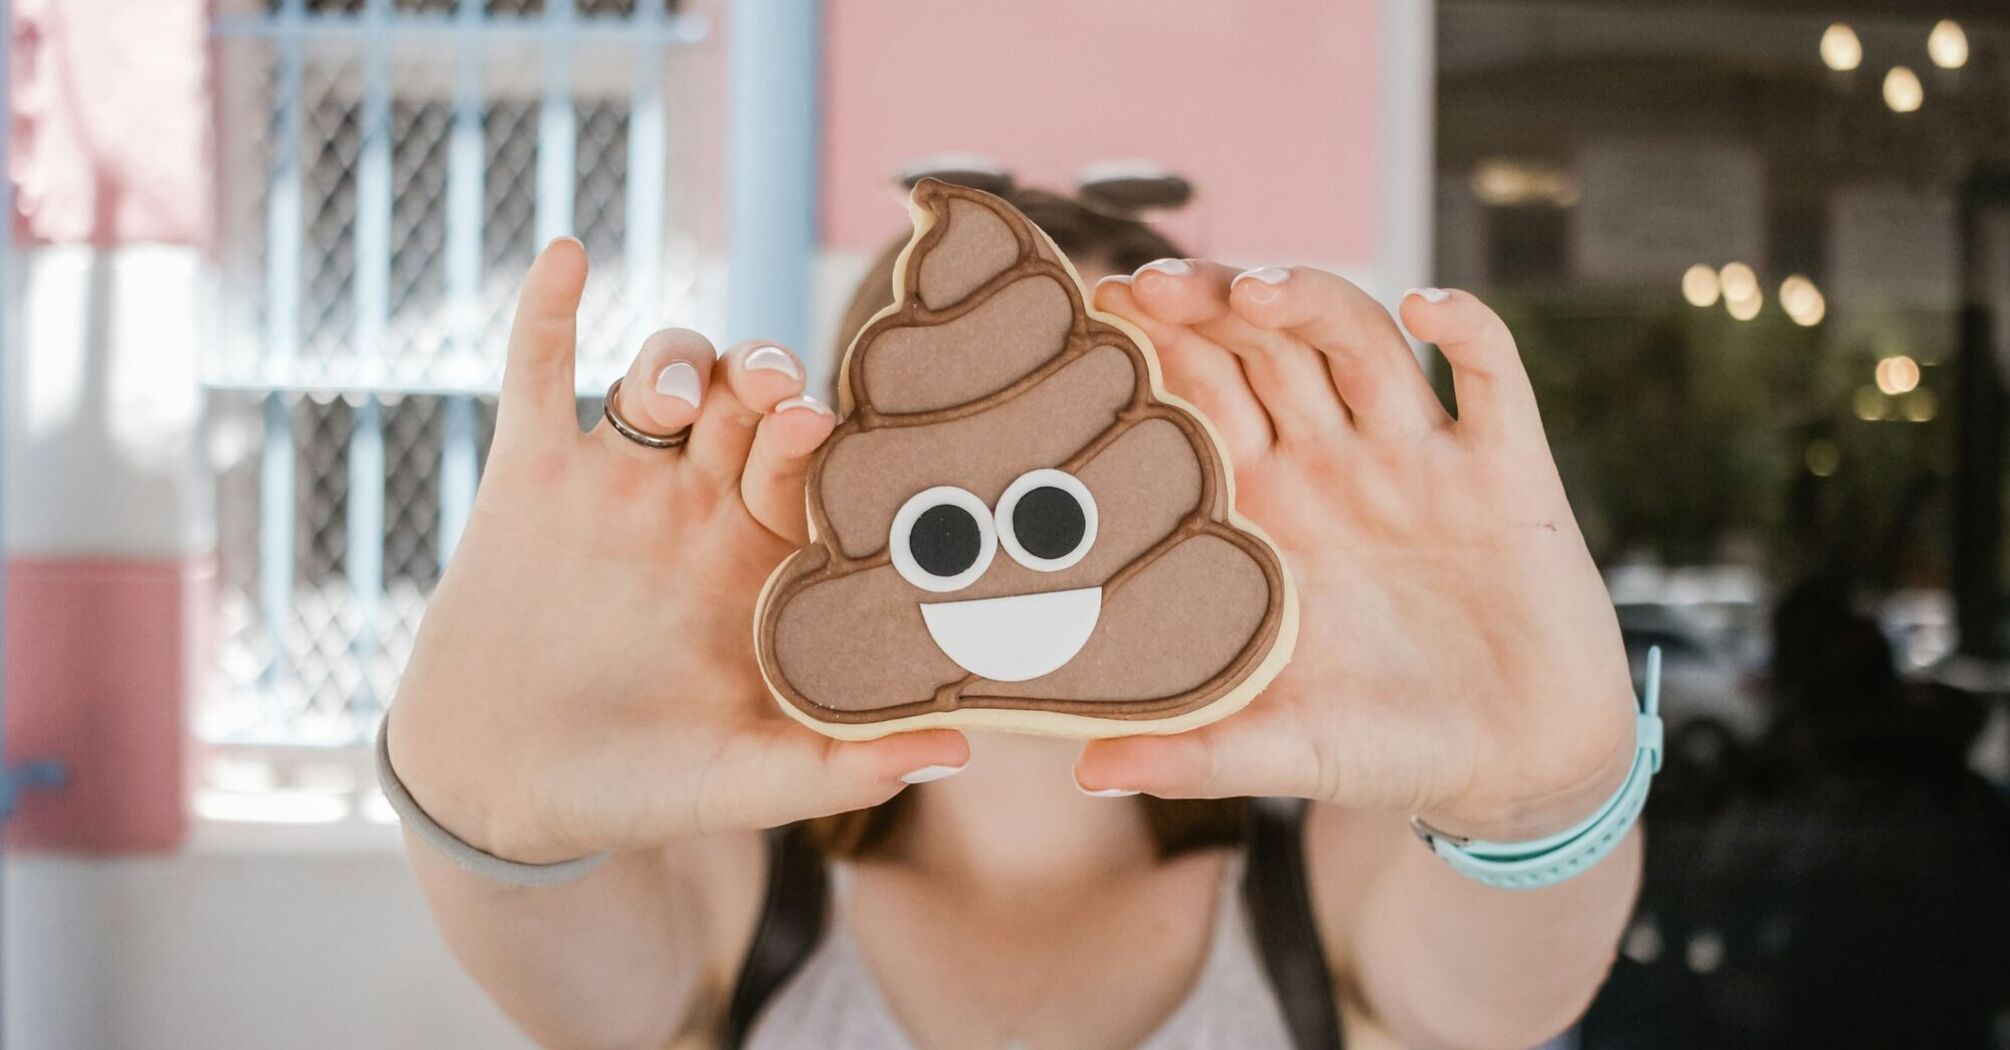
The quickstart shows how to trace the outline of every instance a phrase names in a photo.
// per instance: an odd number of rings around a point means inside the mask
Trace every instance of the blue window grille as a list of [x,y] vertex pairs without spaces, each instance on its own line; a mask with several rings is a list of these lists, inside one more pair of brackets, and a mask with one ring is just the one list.
[[[214,337],[202,368],[209,393],[208,452],[215,482],[219,558],[218,663],[195,726],[211,755],[291,749],[356,751],[392,695],[427,596],[467,517],[491,432],[513,290],[539,244],[567,232],[584,240],[596,266],[582,314],[579,366],[582,413],[598,413],[596,399],[647,331],[669,323],[704,324],[712,309],[699,242],[704,23],[665,0],[273,0],[215,15],[221,181]],[[275,788],[240,776],[223,788]]]

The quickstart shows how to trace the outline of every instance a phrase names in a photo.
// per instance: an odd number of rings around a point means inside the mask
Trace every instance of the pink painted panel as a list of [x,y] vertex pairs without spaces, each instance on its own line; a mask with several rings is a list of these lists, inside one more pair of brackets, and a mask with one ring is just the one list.
[[210,235],[214,151],[209,136],[212,105],[208,75],[207,4],[202,0],[15,0],[11,62],[13,111],[9,125],[12,176],[16,181],[17,233],[35,241],[110,245],[145,241],[205,245]]
[[1259,5],[1200,0],[1014,0],[835,0],[827,5],[825,240],[833,248],[874,248],[906,230],[906,214],[888,184],[890,174],[912,158],[944,151],[972,151],[1011,165],[1024,182],[1067,184],[1086,162],[1149,158],[1193,178],[1202,191],[1199,207],[1171,228],[1197,249],[1255,261],[1354,263],[1374,260],[1378,224],[1378,0],[1279,0]]
[[6,830],[8,848],[93,853],[172,851],[182,841],[187,826],[184,779],[187,699],[196,674],[191,660],[212,574],[205,564],[73,558],[69,559],[10,559],[7,566],[5,715],[7,760],[57,758],[69,766],[69,783],[58,791],[26,793]]

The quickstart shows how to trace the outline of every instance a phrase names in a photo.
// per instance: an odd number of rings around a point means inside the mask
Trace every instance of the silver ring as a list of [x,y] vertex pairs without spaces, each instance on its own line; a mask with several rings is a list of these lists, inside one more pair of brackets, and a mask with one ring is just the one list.
[[623,380],[617,377],[608,390],[603,401],[603,415],[617,433],[636,444],[653,449],[674,449],[682,446],[688,441],[691,429],[689,425],[670,435],[656,435],[640,430],[625,420],[616,408],[618,392]]

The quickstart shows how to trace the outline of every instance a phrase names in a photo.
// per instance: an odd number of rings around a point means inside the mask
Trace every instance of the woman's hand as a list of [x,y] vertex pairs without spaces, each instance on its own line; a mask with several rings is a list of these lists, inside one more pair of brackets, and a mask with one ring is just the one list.
[[917,732],[859,744],[828,741],[789,720],[774,707],[752,659],[752,614],[759,591],[774,565],[805,540],[804,471],[835,422],[828,409],[802,396],[804,368],[786,349],[746,344],[717,357],[709,342],[689,331],[662,330],[647,339],[621,385],[619,412],[638,429],[666,435],[690,426],[689,443],[671,451],[646,448],[619,435],[605,421],[581,434],[574,399],[575,316],[588,265],[579,243],[562,238],[544,249],[524,283],[511,337],[494,444],[468,526],[426,614],[387,728],[393,766],[427,813],[469,843],[510,859],[543,863],[596,851],[649,847],[701,832],[762,827],[881,802],[912,779],[964,764],[968,745],[953,731]]
[[1238,508],[1277,541],[1295,575],[1302,621],[1293,662],[1244,712],[1187,735],[1114,739],[1088,745],[1076,772],[1086,789],[1135,789],[1163,796],[1293,795],[1348,806],[1419,814],[1441,830],[1499,840],[1525,839],[1561,829],[1588,815],[1622,782],[1634,750],[1630,677],[1613,608],[1565,498],[1512,336],[1494,312],[1465,293],[1413,293],[1401,303],[1402,322],[1417,338],[1439,344],[1451,366],[1460,417],[1447,415],[1389,313],[1362,291],[1338,276],[1312,269],[1238,271],[1213,263],[1168,261],[1098,286],[1096,304],[1139,324],[1157,345],[1170,391],[1195,403],[1217,425],[1236,468]]

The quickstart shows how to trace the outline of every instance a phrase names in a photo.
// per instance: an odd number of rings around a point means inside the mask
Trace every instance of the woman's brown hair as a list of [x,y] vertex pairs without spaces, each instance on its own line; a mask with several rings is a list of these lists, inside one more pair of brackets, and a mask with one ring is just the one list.
[[[1113,272],[1127,273],[1157,259],[1182,257],[1184,253],[1164,235],[1141,220],[1105,209],[1092,208],[1075,198],[1031,188],[1007,191],[1006,198],[1053,239],[1062,252],[1080,265],[1098,262]],[[1246,831],[1246,806],[1243,800],[1172,800],[1138,797],[1162,858],[1198,848],[1241,843]],[[906,792],[881,805],[813,820],[809,825],[809,837],[827,856],[841,858],[871,856],[889,845],[908,809]],[[856,289],[841,322],[834,354],[841,357],[854,337],[874,315],[894,301],[893,272],[907,239],[903,237],[883,250]]]

